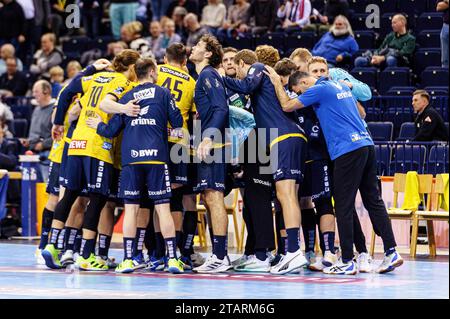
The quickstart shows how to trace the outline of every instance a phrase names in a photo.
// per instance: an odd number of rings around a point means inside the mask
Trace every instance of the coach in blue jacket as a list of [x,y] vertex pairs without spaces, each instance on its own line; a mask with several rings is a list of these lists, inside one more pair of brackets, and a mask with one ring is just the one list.
[[302,94],[298,98],[290,99],[284,90],[279,77],[273,69],[266,67],[276,90],[276,92],[284,111],[292,111],[306,107],[313,107],[321,124],[331,159],[334,163],[334,169],[333,173],[335,184],[340,186],[334,188],[335,209],[342,252],[342,258],[334,265],[324,269],[324,273],[335,274],[357,274],[357,265],[353,260],[353,212],[356,195],[359,189],[365,207],[368,211],[374,228],[378,230],[383,242],[385,250],[385,257],[377,272],[382,273],[392,271],[404,262],[395,249],[396,244],[389,218],[379,190],[376,172],[376,162],[374,144],[358,112],[355,100],[350,89],[346,85],[322,77],[318,79],[307,73],[301,73],[300,80]]

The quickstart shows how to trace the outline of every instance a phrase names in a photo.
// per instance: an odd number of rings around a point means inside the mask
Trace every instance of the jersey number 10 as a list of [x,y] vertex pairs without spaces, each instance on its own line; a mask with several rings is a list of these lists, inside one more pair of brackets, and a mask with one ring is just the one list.
[[161,86],[166,88],[170,90],[175,101],[176,102],[180,102],[182,98],[182,94],[183,92],[179,89],[179,85],[184,83],[180,82],[182,81],[174,80],[174,84],[172,88],[172,78],[168,77],[163,83]]
[[97,106],[103,87],[99,86],[94,86],[88,102],[88,105],[95,108]]

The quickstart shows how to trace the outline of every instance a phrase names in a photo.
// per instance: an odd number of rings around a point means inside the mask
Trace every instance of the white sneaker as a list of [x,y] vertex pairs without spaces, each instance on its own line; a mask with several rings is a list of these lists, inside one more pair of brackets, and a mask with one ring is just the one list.
[[382,262],[376,271],[378,273],[386,273],[392,271],[403,264],[403,260],[399,253],[395,251],[389,255],[385,255],[383,260]]
[[194,267],[198,267],[204,264],[205,262],[205,258],[199,253],[195,252],[195,253],[190,255],[191,260],[194,266]]
[[42,250],[38,248],[37,248],[35,252],[36,263],[39,265],[45,265],[45,260],[42,256]]
[[69,265],[74,264],[74,254],[72,250],[66,250],[61,257],[60,261],[62,265],[64,268],[68,266]]
[[199,273],[216,273],[225,272],[232,268],[232,266],[228,256],[225,256],[223,260],[218,259],[216,255],[213,254],[207,259],[203,265],[192,269],[194,270],[192,271]]
[[307,260],[299,248],[296,252],[292,253],[288,253],[280,259],[277,265],[271,267],[270,272],[272,274],[280,275],[289,273],[300,269],[307,264]]
[[324,268],[323,272],[326,274],[341,275],[354,275],[358,273],[357,263],[356,262],[352,260],[346,263],[343,263],[342,259],[338,259],[340,260],[335,264],[330,267]]
[[250,255],[250,256],[243,254],[245,255],[243,255],[235,260],[231,263],[233,267],[236,267],[242,265],[251,258],[255,257],[253,256],[255,255]]
[[270,261],[268,257],[263,261],[260,260],[253,255],[247,259],[247,261],[241,264],[234,267],[234,270],[238,272],[269,272],[271,267],[270,265]]
[[323,271],[323,270],[325,267],[322,262],[322,259],[324,258],[318,257],[317,257],[315,262],[309,265],[308,268],[309,269],[313,271]]
[[356,261],[358,265],[359,272],[364,273],[371,273],[372,271],[372,263],[373,261],[371,257],[368,253],[362,253],[357,255]]
[[324,256],[322,260],[322,264],[324,265],[324,268],[329,267],[337,263],[338,259],[337,255],[332,253],[330,252],[332,251],[325,251],[325,252]]

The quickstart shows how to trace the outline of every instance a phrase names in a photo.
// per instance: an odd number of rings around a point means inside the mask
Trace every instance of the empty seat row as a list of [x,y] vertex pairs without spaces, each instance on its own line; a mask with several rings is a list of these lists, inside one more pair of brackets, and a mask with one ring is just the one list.
[[[393,122],[368,122],[367,124],[373,140],[376,141],[393,141],[394,139],[394,126]],[[412,140],[416,133],[415,122],[406,122],[401,124],[400,130],[398,135],[394,140],[400,141]],[[446,122],[447,132],[449,129],[449,124],[450,123]]]

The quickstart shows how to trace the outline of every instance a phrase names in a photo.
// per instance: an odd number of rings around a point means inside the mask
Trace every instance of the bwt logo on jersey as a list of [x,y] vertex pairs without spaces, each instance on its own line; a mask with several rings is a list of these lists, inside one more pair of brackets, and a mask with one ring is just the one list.
[[136,92],[134,93],[133,94],[134,99],[141,100],[145,99],[154,98],[155,96],[155,88],[147,88],[149,89],[144,89]]
[[134,158],[140,157],[157,156],[158,154],[158,150],[156,149],[147,149],[143,150],[135,151],[137,150],[131,150],[131,157]]
[[70,143],[69,148],[72,149],[86,149],[87,145],[87,141],[85,140],[72,140]]
[[131,126],[142,125],[156,125],[156,123],[155,119],[139,118],[135,119],[134,118],[131,122]]

